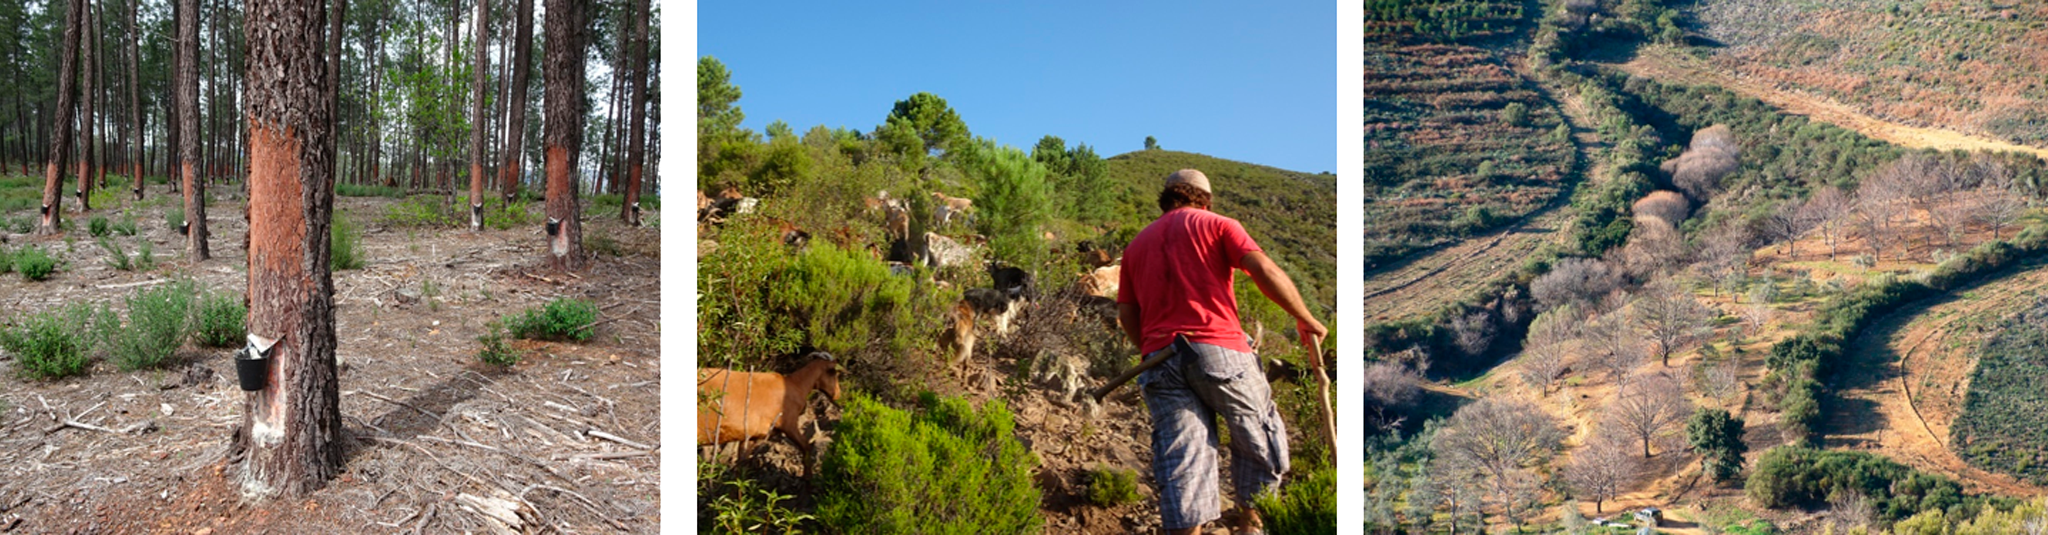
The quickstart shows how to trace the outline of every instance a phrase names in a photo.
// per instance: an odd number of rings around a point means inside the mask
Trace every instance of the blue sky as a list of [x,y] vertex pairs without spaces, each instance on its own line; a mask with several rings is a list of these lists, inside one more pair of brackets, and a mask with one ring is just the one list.
[[774,2],[705,0],[698,2],[698,55],[715,56],[727,65],[743,94],[744,127],[758,131],[779,118],[801,132],[819,124],[868,131],[883,122],[893,103],[922,90],[945,98],[975,134],[1027,150],[1044,134],[1091,145],[1104,157],[1141,149],[1145,136],[1156,136],[1162,147],[1306,172],[1337,171],[1336,92],[1336,5],[1317,2],[890,2]]

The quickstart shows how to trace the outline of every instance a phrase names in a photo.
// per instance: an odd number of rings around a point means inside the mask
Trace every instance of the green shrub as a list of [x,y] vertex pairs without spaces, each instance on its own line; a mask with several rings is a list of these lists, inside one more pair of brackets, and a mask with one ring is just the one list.
[[153,243],[146,239],[140,241],[137,254],[135,258],[135,268],[142,271],[150,271],[154,269],[156,265],[156,260],[153,253]]
[[467,221],[466,215],[459,218],[451,212],[449,207],[440,202],[438,197],[430,196],[414,196],[387,206],[382,220],[387,225],[403,227],[449,227],[456,226],[458,221]]
[[6,224],[7,228],[13,232],[19,234],[25,234],[31,232],[34,228],[35,223],[31,218],[25,217],[9,218]]
[[173,232],[177,232],[179,228],[185,224],[186,219],[186,215],[182,204],[176,204],[165,211],[166,224],[168,229]]
[[1883,520],[1896,521],[1925,510],[1941,510],[1960,505],[1982,503],[1982,497],[1964,497],[1961,486],[1949,478],[1921,472],[1878,455],[1857,451],[1831,451],[1791,446],[1779,446],[1767,451],[1758,461],[1745,486],[1748,496],[1758,505],[1774,508],[1822,506],[1831,497],[1843,492],[1854,492],[1869,498],[1874,509]]
[[139,233],[138,223],[132,215],[124,215],[122,219],[112,224],[111,229],[114,235],[134,236]]
[[753,478],[731,474],[733,468],[714,462],[705,461],[699,463],[698,473],[700,504],[709,503],[700,509],[699,526],[717,534],[776,533],[792,535],[804,533],[801,527],[817,521],[813,515],[803,513],[781,504],[794,496],[783,495],[770,488],[756,487],[760,484]]
[[479,360],[488,364],[499,366],[509,366],[517,364],[522,358],[522,354],[506,342],[507,332],[501,322],[493,321],[487,325],[485,334],[478,336],[477,340],[482,347],[478,355]]
[[119,207],[122,203],[123,198],[126,192],[119,188],[100,187],[93,190],[87,195],[91,206],[101,210]]
[[40,247],[28,247],[15,252],[13,262],[15,271],[19,272],[27,279],[33,281],[41,281],[47,279],[59,269],[59,262]]
[[89,222],[88,228],[90,236],[97,237],[104,237],[112,233],[111,223],[105,216],[95,216]]
[[831,244],[814,243],[795,259],[777,269],[767,280],[776,282],[767,289],[767,300],[770,310],[783,312],[782,321],[794,322],[793,328],[807,335],[809,344],[836,355],[846,353],[886,340],[894,351],[906,349],[907,341],[891,339],[891,327],[908,322],[913,281],[907,278],[892,276],[886,265],[857,252],[845,250]]
[[108,266],[121,271],[130,271],[134,267],[125,250],[116,242],[105,236],[97,238],[97,243],[102,250],[106,252],[108,256],[105,262]]
[[824,456],[818,494],[819,515],[825,524],[841,532],[878,534],[1035,533],[1040,529],[1040,492],[1030,477],[1039,460],[1015,439],[1012,415],[1000,399],[992,399],[977,410],[965,399],[922,394],[920,409],[913,413],[889,407],[858,393],[847,396],[836,436]]
[[1337,529],[1337,509],[1335,471],[1325,466],[1300,474],[1282,488],[1268,491],[1254,500],[1264,520],[1266,533],[1278,535],[1335,533]]
[[332,270],[349,270],[362,268],[366,260],[359,231],[350,220],[337,214],[333,219],[330,228],[330,240],[331,266]]
[[402,188],[373,185],[342,183],[336,183],[336,196],[359,197],[385,197],[396,198],[404,196],[404,192]]
[[125,326],[108,310],[95,322],[112,360],[122,371],[129,371],[158,367],[167,361],[184,342],[189,332],[191,307],[196,286],[188,280],[142,289],[127,299],[128,315]]
[[59,311],[45,311],[26,318],[19,326],[0,330],[0,349],[4,349],[13,356],[20,376],[30,379],[48,379],[83,374],[89,365],[90,340],[84,335],[91,318],[91,307],[82,303],[76,303]]
[[527,201],[515,199],[509,205],[501,204],[496,204],[497,208],[489,208],[493,205],[488,202],[484,216],[484,223],[486,227],[498,230],[507,230],[533,224],[537,218],[530,211],[531,204]]
[[524,339],[585,341],[593,335],[598,313],[597,306],[588,301],[569,298],[560,298],[549,302],[542,308],[526,310],[523,314],[505,318],[504,323],[511,336]]
[[15,252],[3,246],[0,246],[0,274],[6,274],[14,271],[14,264]]
[[989,239],[989,249],[995,259],[1011,265],[1026,266],[1039,264],[1045,255],[1041,226],[1049,219],[1051,209],[1048,200],[1052,194],[1045,167],[1020,150],[1009,147],[986,149],[968,165],[969,174],[979,180],[980,196],[975,202],[974,222],[977,230]]
[[1135,470],[1105,467],[1088,471],[1088,491],[1087,496],[1090,502],[1099,506],[1110,507],[1135,502],[1140,498],[1137,487]]
[[219,348],[237,347],[245,341],[247,311],[238,295],[226,292],[217,292],[207,296],[199,302],[193,316],[192,334],[195,341],[203,346]]

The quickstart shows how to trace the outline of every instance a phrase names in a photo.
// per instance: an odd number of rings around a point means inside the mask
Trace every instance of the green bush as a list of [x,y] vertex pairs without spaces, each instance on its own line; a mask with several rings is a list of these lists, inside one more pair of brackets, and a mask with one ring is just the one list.
[[388,225],[402,227],[449,227],[456,226],[458,221],[467,222],[466,214],[459,218],[435,196],[414,196],[386,206],[382,221]]
[[48,279],[59,267],[59,262],[40,247],[28,247],[15,252],[13,262],[14,270],[20,273],[27,279],[33,281],[40,281]]
[[166,210],[165,215],[167,227],[170,231],[175,232],[186,223],[186,215],[182,204],[177,204]]
[[1135,470],[1104,467],[1087,471],[1088,477],[1088,500],[1097,506],[1110,507],[1135,502],[1140,498],[1137,487]]
[[1870,499],[1873,507],[1883,520],[1896,521],[1926,510],[1941,510],[1960,505],[1982,503],[1982,497],[1964,497],[1961,486],[1949,478],[1921,472],[1881,456],[1859,451],[1831,451],[1791,446],[1780,446],[1767,451],[1758,461],[1745,486],[1748,495],[1756,504],[1771,508],[1824,506],[1829,498],[1843,492],[1858,493]]
[[89,222],[88,228],[90,236],[97,237],[104,237],[112,233],[111,223],[105,216],[95,216]]
[[121,271],[130,271],[135,267],[126,252],[116,241],[104,236],[97,238],[97,245],[109,255],[105,261],[108,266]]
[[530,211],[531,204],[527,201],[515,199],[508,205],[500,203],[497,208],[490,208],[491,204],[487,203],[484,218],[484,226],[498,230],[507,230],[533,224],[537,218]]
[[47,311],[28,317],[18,326],[0,330],[0,349],[4,349],[13,356],[20,376],[31,379],[48,379],[83,374],[89,365],[90,340],[84,335],[91,320],[91,307],[82,303],[75,303],[59,311]]
[[593,335],[598,313],[597,306],[588,301],[569,298],[561,298],[551,301],[541,308],[527,310],[522,314],[505,318],[504,323],[511,336],[524,339],[585,341]]
[[348,218],[338,215],[332,219],[330,230],[330,249],[331,269],[336,270],[349,270],[362,268],[366,260],[361,240],[360,232]]
[[112,224],[111,230],[114,235],[136,236],[139,232],[138,224],[132,215],[124,215],[122,219]]
[[493,321],[488,324],[485,333],[476,338],[482,347],[478,355],[479,360],[485,363],[497,366],[509,366],[517,364],[523,357],[521,353],[506,342],[507,332],[501,321]]
[[150,271],[154,269],[156,265],[156,260],[153,253],[153,243],[146,239],[144,239],[139,242],[137,254],[135,258],[135,265],[136,269],[144,271]]
[[895,351],[906,349],[909,341],[892,337],[893,326],[908,323],[914,282],[908,278],[892,276],[887,266],[862,254],[825,243],[814,243],[797,257],[775,270],[768,280],[776,282],[766,290],[769,309],[785,314],[783,321],[795,322],[791,327],[806,334],[810,345],[837,355],[885,342]]
[[194,312],[192,332],[195,341],[203,346],[219,348],[237,347],[245,341],[247,311],[237,295],[226,292],[217,292],[209,295],[200,301]]
[[127,299],[128,314],[125,326],[110,310],[104,310],[95,325],[112,361],[123,371],[156,368],[169,360],[186,339],[189,329],[195,286],[189,280],[141,289]]
[[0,246],[0,274],[10,273],[14,271],[14,264],[15,252],[3,246]]
[[920,409],[913,413],[889,407],[856,392],[844,398],[844,412],[833,441],[824,456],[818,494],[818,514],[825,524],[841,532],[877,534],[1037,533],[1042,520],[1037,511],[1042,496],[1030,477],[1039,460],[1013,437],[1013,416],[1000,399],[992,399],[977,410],[965,399],[922,394]]
[[1337,531],[1336,471],[1326,466],[1295,474],[1297,478],[1281,488],[1270,490],[1254,499],[1254,504],[1261,513],[1266,533],[1280,535],[1333,533]]

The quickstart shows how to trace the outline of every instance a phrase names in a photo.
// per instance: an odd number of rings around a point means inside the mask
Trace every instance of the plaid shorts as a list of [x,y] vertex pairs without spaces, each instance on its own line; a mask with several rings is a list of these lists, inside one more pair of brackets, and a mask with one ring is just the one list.
[[1255,354],[1195,342],[1195,356],[1177,355],[1138,377],[1151,418],[1154,476],[1157,483],[1163,527],[1170,530],[1197,527],[1220,517],[1217,416],[1228,428],[1232,458],[1231,475],[1239,504],[1245,504],[1262,491],[1279,484],[1289,465],[1287,435]]

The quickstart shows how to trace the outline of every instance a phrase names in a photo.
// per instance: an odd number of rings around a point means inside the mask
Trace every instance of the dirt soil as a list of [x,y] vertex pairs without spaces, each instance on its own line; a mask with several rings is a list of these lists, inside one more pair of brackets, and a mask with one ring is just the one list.
[[2030,305],[2048,286],[2048,271],[2037,262],[2009,275],[1897,312],[1875,324],[1860,337],[1850,355],[1856,359],[1837,380],[1836,403],[1828,403],[1828,439],[1833,444],[1876,452],[1921,469],[1955,477],[1970,491],[2024,497],[2048,494],[2048,490],[1969,465],[1949,447],[1951,425],[1961,411],[1980,345],[1996,322]]
[[1849,129],[1873,138],[1912,148],[2026,153],[2048,159],[2048,148],[2021,145],[1945,129],[1912,126],[1874,117],[1842,103],[1764,80],[1733,74],[1664,46],[1644,46],[1635,58],[1615,66],[1634,75],[1694,85],[1712,85],[1764,101],[1785,111]]
[[[586,212],[585,243],[609,241],[622,256],[600,254],[583,273],[548,272],[541,266],[542,242],[538,225],[474,234],[455,228],[395,228],[378,222],[392,198],[339,198],[335,206],[364,230],[365,268],[334,273],[341,405],[349,448],[341,474],[311,496],[252,504],[240,500],[228,442],[244,413],[229,351],[187,346],[163,369],[123,373],[107,362],[94,362],[86,376],[44,381],[19,379],[11,357],[0,359],[0,531],[38,533],[138,533],[489,532],[496,527],[471,504],[476,496],[514,501],[529,530],[569,533],[653,532],[659,529],[659,228],[622,228],[611,214]],[[196,264],[182,258],[183,238],[165,226],[164,202],[128,203],[143,232],[119,239],[131,252],[148,239],[160,260],[153,271],[117,271],[104,264],[106,254],[79,230],[57,237],[5,236],[13,249],[32,243],[57,252],[69,265],[47,282],[27,282],[17,275],[0,276],[0,318],[13,318],[72,302],[117,303],[140,287],[188,277],[207,290],[240,293],[246,288],[243,211],[232,193],[215,198],[210,214],[213,259]],[[561,297],[589,299],[601,308],[596,337],[584,344],[514,342],[527,355],[522,363],[504,369],[478,363],[478,336],[488,321]],[[67,213],[83,230],[86,217]]]

